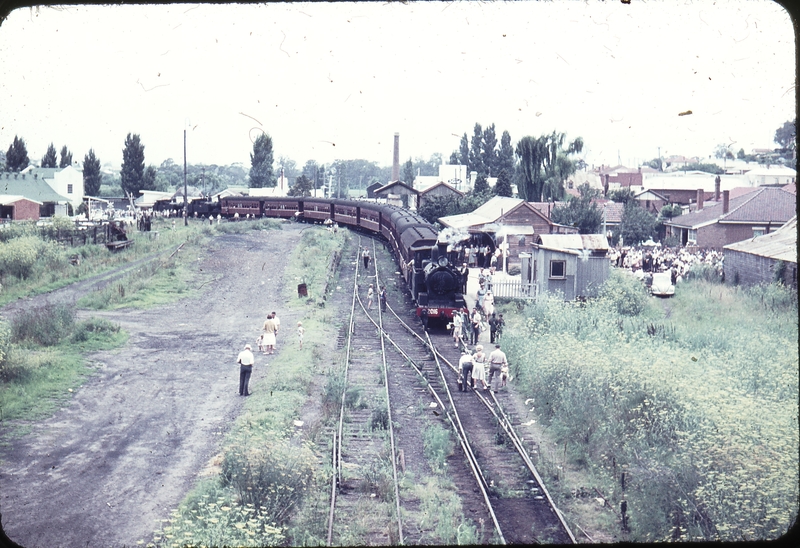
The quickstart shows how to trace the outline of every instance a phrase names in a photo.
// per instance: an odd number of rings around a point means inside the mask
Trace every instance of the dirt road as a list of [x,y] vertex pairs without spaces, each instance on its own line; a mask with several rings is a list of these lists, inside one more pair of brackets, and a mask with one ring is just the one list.
[[[131,335],[126,347],[90,356],[98,371],[75,394],[71,401],[49,418],[33,425],[32,432],[0,450],[0,510],[6,535],[26,548],[134,546],[140,538],[146,540],[195,483],[201,470],[219,450],[224,435],[246,401],[237,395],[239,371],[234,359],[246,342],[254,343],[267,312],[277,310],[285,326],[297,320],[284,308],[280,294],[287,255],[297,242],[302,226],[285,224],[283,230],[219,236],[196,262],[211,281],[202,287],[200,296],[155,309],[91,313],[120,324]],[[259,366],[264,364],[266,356],[258,355],[251,383],[254,391],[259,390]],[[60,295],[36,297],[40,301],[74,298],[75,291],[65,288]],[[35,306],[36,298],[25,305]]]

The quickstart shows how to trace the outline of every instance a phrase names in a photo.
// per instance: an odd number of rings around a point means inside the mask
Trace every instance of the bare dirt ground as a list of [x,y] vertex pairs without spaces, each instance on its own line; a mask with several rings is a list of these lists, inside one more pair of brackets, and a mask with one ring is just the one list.
[[[3,528],[10,538],[26,548],[135,546],[140,538],[146,541],[195,483],[203,467],[219,452],[224,436],[246,400],[238,396],[238,366],[234,361],[245,343],[254,343],[267,312],[277,310],[285,327],[297,319],[289,312],[282,312],[281,288],[284,283],[283,272],[289,251],[296,245],[302,226],[285,224],[283,230],[220,236],[195,260],[207,279],[198,296],[155,309],[81,313],[103,317],[121,325],[131,336],[124,348],[90,355],[97,371],[54,416],[31,425],[31,432],[21,438],[11,438],[0,451],[0,507]],[[2,311],[6,317],[21,307],[32,307],[55,301],[72,301],[93,287],[93,282],[83,282],[49,294],[15,303]],[[259,367],[266,364],[265,356],[257,355],[251,384],[253,392],[259,390]],[[277,354],[269,358],[280,359],[280,335]]]

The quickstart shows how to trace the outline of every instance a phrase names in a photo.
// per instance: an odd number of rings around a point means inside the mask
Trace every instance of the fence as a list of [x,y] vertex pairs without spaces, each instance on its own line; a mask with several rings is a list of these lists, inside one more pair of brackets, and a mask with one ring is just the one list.
[[517,280],[507,280],[492,282],[492,292],[495,297],[527,299],[535,299],[538,293],[538,285],[530,282],[524,282]]

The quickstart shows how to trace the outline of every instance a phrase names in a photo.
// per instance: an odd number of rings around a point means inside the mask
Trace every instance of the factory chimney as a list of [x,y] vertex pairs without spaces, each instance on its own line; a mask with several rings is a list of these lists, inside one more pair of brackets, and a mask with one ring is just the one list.
[[393,155],[392,174],[392,178],[390,182],[398,181],[399,179],[400,164],[399,147],[399,133],[394,133],[394,148]]

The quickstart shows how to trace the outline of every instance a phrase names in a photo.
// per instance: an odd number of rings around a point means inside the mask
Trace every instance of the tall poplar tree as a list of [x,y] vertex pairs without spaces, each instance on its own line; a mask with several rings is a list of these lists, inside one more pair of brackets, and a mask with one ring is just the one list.
[[509,172],[505,169],[501,169],[497,177],[497,181],[494,188],[494,192],[496,196],[513,197],[513,192]]
[[474,127],[472,139],[471,139],[469,172],[475,171],[479,174],[485,174],[486,172],[483,164],[482,153],[483,130],[480,124],[476,123]]
[[485,171],[484,175],[489,176],[493,174],[496,177],[500,170],[498,166],[498,157],[496,132],[494,122],[491,125],[486,127],[483,131],[481,147],[482,164]]
[[514,154],[514,148],[512,144],[511,137],[508,131],[503,131],[500,141],[500,146],[498,152],[498,163],[497,165],[498,175],[501,170],[506,170],[508,176],[510,177],[514,170],[515,161]]
[[253,145],[253,152],[250,154],[251,158],[251,167],[249,175],[249,187],[254,188],[275,187],[277,184],[277,180],[274,175],[273,164],[274,163],[272,138],[266,133],[262,133],[255,141]]
[[61,150],[60,155],[59,168],[64,168],[72,165],[72,153],[68,149],[66,145],[64,145]]
[[84,193],[90,196],[97,196],[99,192],[102,180],[101,167],[100,161],[96,156],[94,151],[92,149],[84,156],[83,169]]
[[42,158],[41,163],[41,168],[55,168],[57,164],[57,153],[53,143],[48,146],[46,153]]
[[23,139],[15,135],[14,139],[7,152],[6,157],[6,168],[10,171],[20,171],[26,168],[30,163],[25,142]]
[[141,144],[139,135],[129,133],[126,138],[123,153],[123,162],[121,166],[121,188],[127,194],[137,197],[140,191],[143,187],[145,166],[144,159],[144,145]]

